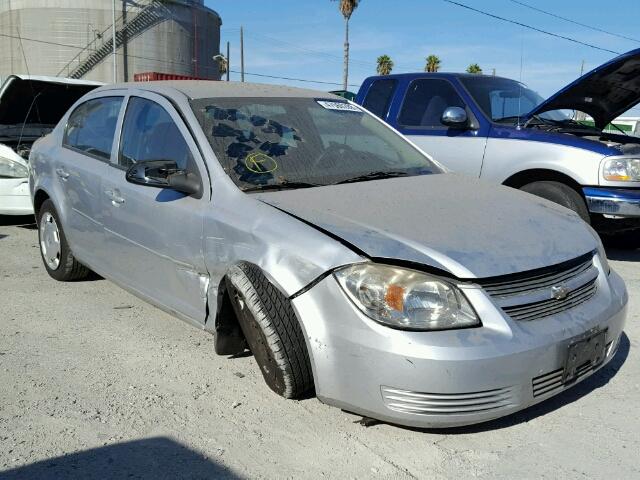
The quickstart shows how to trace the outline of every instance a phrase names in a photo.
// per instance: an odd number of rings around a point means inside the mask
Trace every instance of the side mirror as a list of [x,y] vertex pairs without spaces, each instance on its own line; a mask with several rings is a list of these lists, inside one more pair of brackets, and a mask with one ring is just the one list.
[[466,112],[464,108],[454,106],[446,108],[443,113],[441,119],[441,123],[446,126],[453,128],[464,129],[469,128],[469,120]]
[[201,182],[197,175],[183,170],[179,169],[175,161],[165,160],[154,160],[134,163],[127,171],[125,177],[127,182],[139,185],[160,188],[167,188],[190,195],[195,195],[200,193],[201,189]]

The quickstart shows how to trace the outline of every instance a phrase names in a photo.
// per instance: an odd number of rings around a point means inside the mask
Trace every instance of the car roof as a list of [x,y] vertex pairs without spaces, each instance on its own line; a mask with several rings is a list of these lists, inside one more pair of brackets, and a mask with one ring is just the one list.
[[447,79],[454,78],[477,79],[482,78],[492,78],[515,81],[515,80],[505,77],[490,75],[466,73],[454,72],[414,72],[412,73],[391,74],[382,76],[381,75],[368,77],[368,80],[375,79],[398,79],[411,81],[411,80],[423,78],[443,78]]
[[307,98],[334,98],[340,100],[345,100],[328,92],[287,86],[242,82],[231,82],[211,80],[168,80],[164,81],[140,82],[130,82],[106,85],[95,91],[105,91],[117,89],[135,89],[148,91],[166,95],[171,93],[179,92],[192,100],[216,97],[274,97]]

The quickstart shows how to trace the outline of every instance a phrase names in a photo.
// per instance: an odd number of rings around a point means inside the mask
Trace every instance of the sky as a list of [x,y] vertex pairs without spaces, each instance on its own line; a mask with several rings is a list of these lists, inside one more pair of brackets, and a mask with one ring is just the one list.
[[[579,76],[582,62],[586,72],[617,55],[574,43],[479,14],[441,0],[362,0],[350,20],[351,55],[349,89],[355,92],[364,78],[375,74],[376,58],[385,53],[395,62],[394,73],[423,71],[426,55],[437,54],[442,62],[441,71],[464,71],[469,64],[478,63],[485,72],[521,80],[546,98]],[[335,0],[205,0],[205,4],[219,13],[222,19],[221,48],[223,52],[227,41],[231,42],[231,70],[240,71],[239,40],[240,25],[244,27],[245,72],[333,83],[311,83],[246,75],[246,81],[286,84],[326,90],[337,89],[341,87],[344,23]],[[510,0],[455,0],[472,7],[560,35],[566,36],[611,51],[624,52],[640,47],[640,32],[637,27],[640,16],[640,2],[636,0],[610,4],[602,0],[517,0],[554,14],[597,28],[635,39],[627,40],[565,21],[533,10]],[[231,80],[239,80],[239,74],[231,73]]]

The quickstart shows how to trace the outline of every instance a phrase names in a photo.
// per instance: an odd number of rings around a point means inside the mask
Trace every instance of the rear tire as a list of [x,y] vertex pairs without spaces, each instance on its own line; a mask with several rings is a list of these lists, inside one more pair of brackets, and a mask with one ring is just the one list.
[[554,181],[538,181],[522,186],[521,190],[551,201],[576,212],[585,222],[590,223],[590,215],[585,202],[581,196],[577,191],[565,184]]
[[37,219],[40,250],[44,265],[47,272],[51,277],[59,281],[70,281],[79,280],[87,277],[91,271],[75,259],[70,249],[63,230],[59,217],[51,200],[45,200],[39,210]]
[[313,389],[313,377],[305,339],[299,322],[288,300],[274,285],[269,282],[258,268],[249,264],[242,264],[232,268],[227,277],[227,286],[239,324],[267,384],[276,393],[286,398],[300,398]]

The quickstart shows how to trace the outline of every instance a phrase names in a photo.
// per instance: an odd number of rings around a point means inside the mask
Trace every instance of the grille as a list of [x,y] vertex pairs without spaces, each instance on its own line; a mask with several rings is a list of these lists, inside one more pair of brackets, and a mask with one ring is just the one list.
[[[597,286],[598,270],[594,264],[593,259],[595,252],[591,252],[567,262],[538,270],[509,275],[498,279],[477,280],[478,282],[504,312],[516,320],[532,320],[553,315],[574,307],[587,301],[595,295]],[[565,298],[554,298],[554,287],[562,287],[565,293]]]
[[523,321],[546,317],[569,309],[587,301],[595,295],[596,291],[596,277],[586,284],[572,291],[562,300],[558,300],[553,298],[546,300],[520,305],[509,307],[503,307],[503,309],[512,319]]
[[384,401],[387,407],[392,410],[404,413],[431,415],[454,415],[469,414],[494,410],[506,407],[512,404],[512,394],[510,388],[505,388],[476,392],[455,394],[423,393],[403,390],[382,386],[381,389]]
[[596,269],[593,265],[593,252],[578,258],[563,267],[548,269],[527,276],[519,275],[520,278],[496,282],[480,282],[487,293],[494,297],[506,297],[526,294],[534,291],[549,288],[560,283],[566,282],[586,272],[590,269]]

